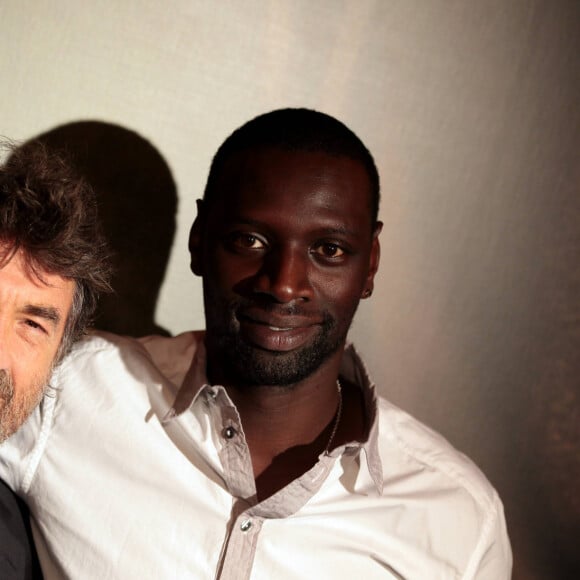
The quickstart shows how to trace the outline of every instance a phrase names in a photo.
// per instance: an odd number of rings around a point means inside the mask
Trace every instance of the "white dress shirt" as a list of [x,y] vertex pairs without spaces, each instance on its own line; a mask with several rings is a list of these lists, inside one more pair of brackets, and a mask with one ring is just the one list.
[[441,437],[383,399],[377,398],[363,365],[351,346],[345,350],[341,375],[363,388],[371,430],[367,441],[342,445],[320,459],[308,472],[267,499],[257,504],[251,461],[237,410],[223,387],[206,384],[203,333],[189,332],[174,338],[149,337],[140,341],[103,334],[83,339],[55,372],[48,394],[22,429],[0,447],[0,475],[28,502],[45,577],[81,579],[302,579],[406,579],[410,580],[469,579],[507,580],[511,574],[511,556],[501,501],[479,470]]

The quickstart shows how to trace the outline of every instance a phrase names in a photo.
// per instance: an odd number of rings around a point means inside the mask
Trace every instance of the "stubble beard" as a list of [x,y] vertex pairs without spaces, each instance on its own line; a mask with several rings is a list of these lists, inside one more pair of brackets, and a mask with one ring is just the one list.
[[31,387],[27,389],[23,397],[19,400],[15,398],[15,390],[12,377],[7,370],[2,369],[0,372],[0,444],[14,434],[25,421],[40,402],[44,394],[48,380],[48,377],[42,380],[35,379]]
[[337,322],[329,313],[323,312],[319,331],[309,343],[295,350],[288,352],[267,351],[246,342],[241,336],[236,316],[238,305],[231,305],[227,308],[228,314],[227,321],[217,329],[208,328],[207,341],[210,369],[213,375],[240,386],[277,386],[286,387],[299,383],[315,372],[318,368],[344,345],[348,328],[343,332],[339,332]]

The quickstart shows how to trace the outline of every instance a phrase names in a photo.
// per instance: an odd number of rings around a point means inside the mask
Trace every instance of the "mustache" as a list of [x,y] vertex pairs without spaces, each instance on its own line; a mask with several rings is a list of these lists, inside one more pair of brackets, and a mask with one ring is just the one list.
[[0,373],[0,398],[4,399],[6,402],[10,402],[14,395],[14,385],[12,377],[7,370],[1,368]]
[[280,304],[268,299],[255,298],[250,300],[245,299],[237,300],[230,305],[230,310],[235,313],[243,313],[249,310],[258,309],[266,313],[281,316],[310,317],[314,314],[310,309],[297,302],[286,304]]

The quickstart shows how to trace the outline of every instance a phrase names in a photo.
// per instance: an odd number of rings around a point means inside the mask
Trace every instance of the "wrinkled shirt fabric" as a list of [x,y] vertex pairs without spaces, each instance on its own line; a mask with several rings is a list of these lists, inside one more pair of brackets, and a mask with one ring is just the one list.
[[345,444],[323,455],[308,472],[262,502],[257,502],[251,460],[238,413],[224,387],[206,383],[204,332],[188,332],[173,338],[153,337],[138,340],[97,333],[80,341],[55,372],[41,405],[18,433],[0,447],[0,474],[29,504],[45,578],[122,579],[314,579],[499,580],[511,578],[511,553],[499,496],[474,464],[435,433],[378,395],[352,345],[345,349],[340,375],[362,388],[370,430],[367,441]]

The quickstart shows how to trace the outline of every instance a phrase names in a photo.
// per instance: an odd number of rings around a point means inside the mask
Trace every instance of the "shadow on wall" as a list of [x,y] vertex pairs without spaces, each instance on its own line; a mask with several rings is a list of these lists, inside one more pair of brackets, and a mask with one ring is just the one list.
[[32,139],[43,142],[48,148],[62,152],[73,164],[79,174],[91,184],[97,195],[103,228],[113,251],[114,276],[112,280],[113,294],[102,297],[94,326],[99,329],[126,335],[139,336],[151,334],[170,334],[155,323],[155,310],[160,288],[163,282],[175,232],[175,218],[177,211],[177,192],[169,167],[158,151],[146,140],[134,132],[117,125],[96,121],[80,121],[57,127]]

